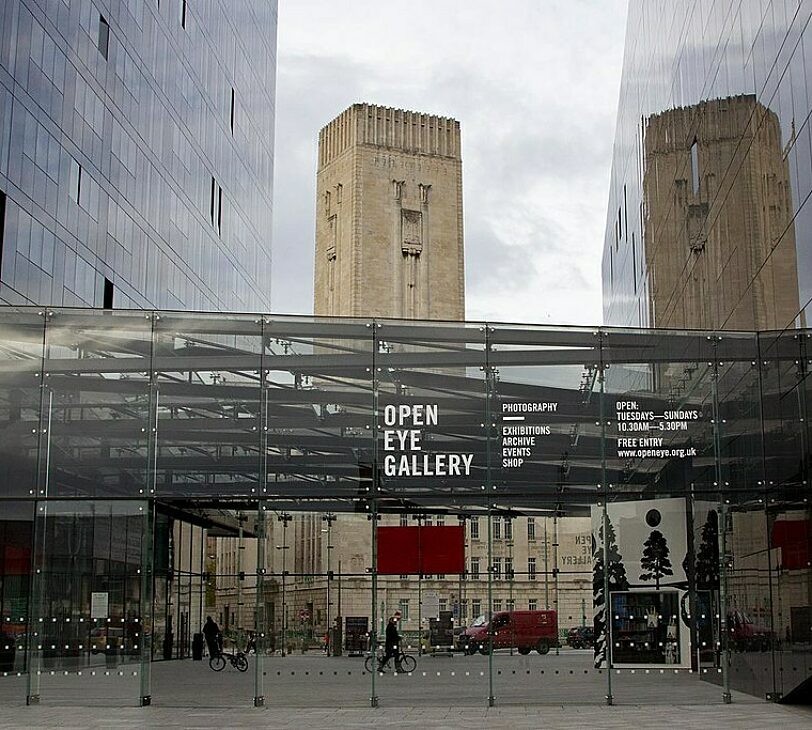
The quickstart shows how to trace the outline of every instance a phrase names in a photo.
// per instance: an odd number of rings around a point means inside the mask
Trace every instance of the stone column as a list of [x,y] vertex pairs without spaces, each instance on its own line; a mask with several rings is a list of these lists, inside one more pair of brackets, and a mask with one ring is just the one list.
[[402,245],[403,241],[402,220],[402,202],[404,181],[392,180],[393,198],[393,236],[392,247],[393,264],[392,268],[393,274],[393,285],[392,289],[393,299],[393,316],[398,317],[403,317],[403,299],[404,281]]
[[417,291],[419,299],[416,309],[417,316],[422,319],[430,319],[431,306],[430,283],[430,263],[429,259],[431,248],[429,238],[429,193],[432,185],[419,184],[421,219],[421,238],[422,250],[419,256],[419,269],[416,278],[419,285]]

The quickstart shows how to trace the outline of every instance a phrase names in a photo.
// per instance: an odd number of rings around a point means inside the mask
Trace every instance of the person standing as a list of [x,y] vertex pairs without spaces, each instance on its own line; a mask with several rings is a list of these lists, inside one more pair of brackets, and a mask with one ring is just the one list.
[[249,630],[248,633],[247,644],[245,654],[249,654],[252,650],[256,656],[257,652],[257,645],[256,634],[254,630]]
[[214,622],[211,616],[207,616],[202,631],[207,644],[210,657],[215,657],[220,655],[222,650],[221,638],[221,633],[218,624]]

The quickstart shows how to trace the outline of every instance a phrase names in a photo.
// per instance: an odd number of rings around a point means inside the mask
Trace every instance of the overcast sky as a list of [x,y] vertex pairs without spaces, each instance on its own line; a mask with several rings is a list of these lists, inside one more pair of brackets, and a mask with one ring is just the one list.
[[626,0],[411,0],[404,2],[373,0],[280,0],[279,18],[272,301],[275,313],[312,313],[316,153],[319,129],[354,102],[366,102],[454,117],[462,124],[466,288],[466,318],[565,324],[601,323],[600,265],[625,29]]

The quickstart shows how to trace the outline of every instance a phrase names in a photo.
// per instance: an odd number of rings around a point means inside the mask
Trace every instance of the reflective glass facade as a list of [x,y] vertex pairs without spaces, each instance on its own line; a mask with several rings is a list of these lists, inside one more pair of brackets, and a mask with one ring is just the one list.
[[0,6],[0,226],[1,240],[0,301],[13,304],[187,308],[224,311],[266,309],[270,307],[270,243],[272,200],[277,2],[232,1],[203,3],[184,0],[6,0]]
[[[297,705],[498,703],[709,702],[791,699],[812,675],[808,396],[811,333],[554,328],[531,325],[22,308],[0,310],[0,498],[2,642],[0,696],[4,702],[62,702],[224,706],[239,704]],[[247,671],[228,665],[218,674],[198,657],[206,614],[218,623],[228,653],[249,649]],[[396,609],[406,657],[378,673],[369,654],[383,644]]]
[[712,2],[640,2],[630,2],[603,258],[604,321],[611,325],[764,329],[805,326],[812,289],[812,138],[810,130],[812,95],[810,3],[797,0],[755,0]]

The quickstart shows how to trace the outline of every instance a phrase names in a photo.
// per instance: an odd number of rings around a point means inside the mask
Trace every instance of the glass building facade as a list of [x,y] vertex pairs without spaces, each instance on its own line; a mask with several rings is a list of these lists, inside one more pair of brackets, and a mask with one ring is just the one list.
[[[811,333],[561,328],[527,325],[7,307],[0,310],[0,611],[0,697],[4,703],[47,702],[178,705],[319,705],[498,703],[708,702],[790,700],[804,692],[812,675],[808,396]],[[199,659],[205,615],[218,622],[228,652],[255,646],[244,673],[231,666],[217,674]],[[380,674],[370,658],[396,609],[408,659]]]
[[270,308],[270,246],[272,202],[277,2],[234,1],[200,3],[182,0],[4,0],[0,11],[0,303],[135,308],[153,307],[248,311]]
[[796,0],[745,0],[741,2],[631,1],[629,11],[603,258],[604,321],[611,325],[740,329],[776,329],[805,326],[812,289],[812,133],[809,128],[812,94],[810,3]]

